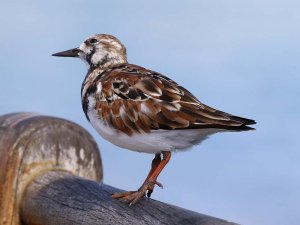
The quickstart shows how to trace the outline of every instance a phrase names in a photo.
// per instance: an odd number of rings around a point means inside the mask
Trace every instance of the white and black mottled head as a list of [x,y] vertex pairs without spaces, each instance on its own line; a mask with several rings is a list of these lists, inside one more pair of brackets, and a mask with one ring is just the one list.
[[86,62],[89,68],[98,68],[96,67],[108,68],[118,64],[127,63],[127,59],[126,50],[125,46],[115,37],[111,35],[103,34],[97,34],[87,38],[80,46],[80,47],[61,52],[53,54],[53,56],[70,57],[77,57],[81,58],[85,62]]

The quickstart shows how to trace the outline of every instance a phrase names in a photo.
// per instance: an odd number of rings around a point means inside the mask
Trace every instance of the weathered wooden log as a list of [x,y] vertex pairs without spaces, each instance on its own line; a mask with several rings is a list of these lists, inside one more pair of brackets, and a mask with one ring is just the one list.
[[233,224],[226,221],[187,210],[150,199],[145,198],[135,205],[130,207],[126,204],[111,198],[111,194],[120,190],[101,183],[102,179],[102,165],[99,151],[94,140],[84,129],[73,123],[66,120],[29,113],[17,113],[0,117],[0,225],[65,225],[77,224],[81,225],[100,224],[178,224],[182,225],[189,224],[222,225]]
[[111,224],[134,225],[156,225],[160,224],[197,225],[223,225],[234,224],[223,220],[211,217],[174,206],[150,199],[143,199],[135,205],[129,207],[127,204],[111,198],[111,194],[120,190],[104,184],[99,184],[93,181],[77,177],[65,172],[52,171],[41,175],[32,182],[27,189],[22,202],[21,211],[25,224],[66,225],[76,224],[81,225],[93,225],[98,224],[107,225]]
[[81,127],[71,122],[56,118],[44,116],[32,113],[17,113],[5,115],[0,117],[0,225],[19,225],[19,207],[23,193],[29,183],[36,177],[47,171],[67,171],[75,175],[98,181],[102,180],[102,166],[99,152],[96,144],[93,138]]

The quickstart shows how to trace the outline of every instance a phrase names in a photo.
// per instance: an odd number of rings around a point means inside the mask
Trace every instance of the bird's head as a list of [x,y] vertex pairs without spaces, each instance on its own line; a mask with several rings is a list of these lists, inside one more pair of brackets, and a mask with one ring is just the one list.
[[118,64],[127,63],[126,47],[121,43],[118,39],[111,35],[103,34],[97,34],[87,38],[80,46],[80,47],[53,54],[53,56],[68,57],[76,57],[80,58],[85,62],[86,62],[89,68],[97,68],[95,67],[108,68]]

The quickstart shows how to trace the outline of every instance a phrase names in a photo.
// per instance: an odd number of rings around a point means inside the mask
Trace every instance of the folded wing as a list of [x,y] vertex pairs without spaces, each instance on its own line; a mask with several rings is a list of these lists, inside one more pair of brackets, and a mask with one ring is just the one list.
[[232,115],[212,108],[202,103],[188,91],[170,79],[156,72],[135,65],[127,64],[113,69],[96,82],[102,82],[102,92],[93,94],[97,101],[96,109],[107,124],[131,136],[134,132],[143,133],[147,133],[153,130],[197,129],[212,128],[240,131],[254,129],[246,125],[256,124],[254,120],[244,118]]

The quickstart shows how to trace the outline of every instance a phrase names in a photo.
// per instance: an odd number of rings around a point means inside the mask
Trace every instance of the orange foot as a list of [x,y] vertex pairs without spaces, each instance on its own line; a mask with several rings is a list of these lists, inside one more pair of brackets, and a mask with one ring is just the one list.
[[[139,191],[133,191],[121,193],[116,193],[112,195],[113,198],[118,199],[127,203],[130,205],[134,204],[140,200],[141,198],[145,196],[150,197],[153,191],[155,185],[157,185],[162,188],[162,184],[156,181],[158,176],[165,166],[169,161],[171,157],[171,152],[167,151],[162,151],[164,152],[156,154],[154,160],[153,158],[151,169],[145,181],[142,186],[137,190]],[[161,153],[162,155],[163,156],[161,159]]]
[[162,184],[156,181],[145,181],[145,183],[137,190],[139,191],[131,191],[120,193],[116,193],[111,196],[115,199],[118,199],[126,203],[130,206],[138,202],[141,198],[146,196],[147,194],[147,197],[150,197],[153,191],[155,185],[159,186],[159,187],[163,188]]

